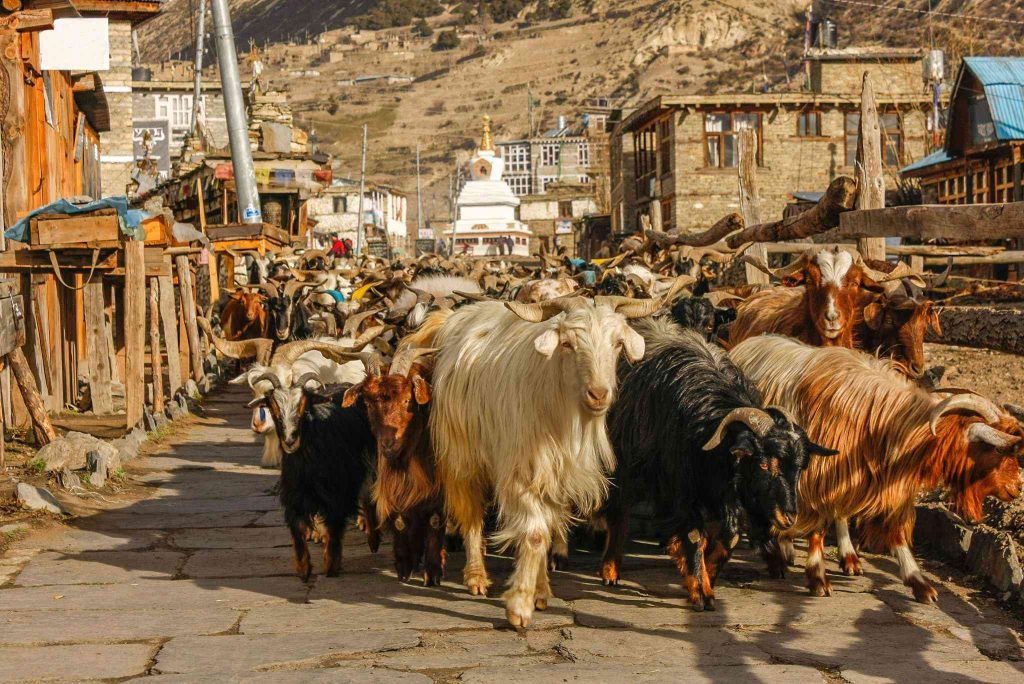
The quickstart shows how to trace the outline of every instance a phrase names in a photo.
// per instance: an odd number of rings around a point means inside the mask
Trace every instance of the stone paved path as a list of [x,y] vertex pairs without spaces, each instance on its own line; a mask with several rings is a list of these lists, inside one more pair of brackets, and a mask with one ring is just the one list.
[[[75,523],[70,530],[20,542],[0,560],[0,682],[51,680],[327,682],[660,682],[664,681],[818,683],[1024,681],[1023,652],[1007,617],[987,604],[975,604],[944,588],[938,608],[916,605],[892,573],[895,567],[887,558],[870,558],[866,578],[833,577],[835,597],[813,600],[802,587],[798,572],[785,581],[770,581],[746,550],[722,578],[717,612],[693,613],[686,605],[674,570],[655,545],[641,540],[633,543],[625,586],[609,591],[593,578],[594,556],[577,552],[574,572],[554,574],[553,587],[558,598],[525,635],[506,630],[499,598],[471,598],[457,582],[463,561],[461,554],[450,554],[449,579],[441,589],[399,584],[389,570],[390,549],[371,555],[358,531],[347,535],[343,576],[304,584],[291,574],[289,539],[274,497],[268,495],[276,476],[258,468],[259,448],[247,427],[243,393],[228,390],[208,402],[211,416],[141,463],[139,475],[154,488],[152,498]],[[508,574],[508,559],[490,558],[497,580]]]

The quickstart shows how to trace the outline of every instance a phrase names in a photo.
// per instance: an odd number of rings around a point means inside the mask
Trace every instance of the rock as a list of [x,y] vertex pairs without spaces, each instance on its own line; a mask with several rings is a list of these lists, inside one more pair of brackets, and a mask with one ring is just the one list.
[[122,463],[128,462],[135,459],[138,455],[138,443],[125,437],[111,442],[111,445],[117,450]]
[[166,409],[167,417],[171,420],[177,420],[187,415],[185,411],[178,402],[168,402]]
[[984,576],[1000,593],[1019,589],[1024,582],[1024,570],[1021,566],[1012,537],[1008,533],[996,531],[986,526],[978,526],[974,531],[966,561],[971,571]]
[[185,381],[184,388],[184,392],[188,397],[192,398],[196,398],[200,396],[199,387],[193,379],[189,378],[189,379]]
[[41,487],[36,487],[27,483],[18,483],[16,489],[16,497],[18,502],[22,505],[32,510],[43,510],[57,514],[65,514],[64,510],[53,494],[46,489]]
[[100,487],[105,484],[111,471],[108,456],[97,451],[92,451],[87,456],[87,463],[90,473],[90,482],[93,486]]
[[82,484],[79,476],[66,467],[58,471],[57,479],[58,483],[63,489],[71,491],[81,488]]
[[17,534],[28,531],[31,527],[26,523],[13,523],[0,526],[0,535],[10,535]]
[[156,430],[157,428],[155,417],[154,413],[147,407],[144,411],[143,418],[143,425],[145,430],[150,432]]
[[71,470],[81,470],[87,467],[87,454],[91,451],[97,451],[107,455],[112,469],[120,468],[120,459],[116,448],[108,443],[90,435],[76,432],[69,432],[63,437],[55,440],[38,451],[37,456],[46,462],[46,471],[58,471],[65,467]]
[[914,531],[915,544],[928,544],[940,552],[943,557],[958,563],[964,562],[972,543],[972,529],[966,525],[960,517],[948,510],[940,504],[922,504],[917,507],[918,518]]
[[155,415],[157,429],[163,428],[163,427],[168,425],[172,421],[167,417],[166,413],[159,413]]

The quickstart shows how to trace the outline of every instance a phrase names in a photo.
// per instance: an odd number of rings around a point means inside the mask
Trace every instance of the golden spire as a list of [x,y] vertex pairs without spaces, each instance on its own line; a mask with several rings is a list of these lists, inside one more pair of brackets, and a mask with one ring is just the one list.
[[494,149],[491,132],[491,118],[487,115],[483,115],[483,127],[482,140],[480,148],[480,151],[494,151]]

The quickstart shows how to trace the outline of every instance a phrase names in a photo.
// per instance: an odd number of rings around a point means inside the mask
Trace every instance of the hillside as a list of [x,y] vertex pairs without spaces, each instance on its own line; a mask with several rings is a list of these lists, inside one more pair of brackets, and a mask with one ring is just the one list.
[[[433,36],[420,39],[409,27],[358,34],[337,27],[388,5],[367,1],[309,3],[292,0],[233,0],[236,34],[241,48],[253,37],[260,44],[318,26],[316,40],[272,44],[262,55],[272,87],[289,92],[298,119],[315,133],[322,147],[336,156],[340,174],[357,173],[362,124],[370,125],[370,175],[412,191],[415,186],[415,146],[421,144],[426,202],[430,215],[447,214],[448,178],[457,156],[464,160],[475,143],[482,114],[493,116],[497,139],[524,136],[528,127],[527,91],[532,91],[537,127],[550,126],[560,114],[571,116],[590,98],[601,97],[628,107],[659,93],[747,91],[758,89],[789,90],[800,88],[804,0],[577,0],[569,4],[568,19],[538,20],[538,10],[553,5],[547,0],[524,3],[519,0],[454,4],[429,20]],[[867,43],[925,47],[932,38],[955,59],[966,53],[1021,54],[1021,26],[934,15],[930,19],[911,10],[927,8],[927,0],[903,0],[903,11],[866,6],[875,0],[832,0],[832,14],[838,21],[841,46]],[[1024,8],[1014,0],[933,0],[933,10],[1024,21]],[[146,54],[166,54],[173,37],[156,22],[175,23],[188,44],[188,0],[170,0],[167,16],[151,23],[141,37]],[[458,25],[462,45],[446,52],[433,49],[438,34]],[[355,80],[369,76],[394,76],[389,80]],[[499,24],[492,17],[515,16]]]

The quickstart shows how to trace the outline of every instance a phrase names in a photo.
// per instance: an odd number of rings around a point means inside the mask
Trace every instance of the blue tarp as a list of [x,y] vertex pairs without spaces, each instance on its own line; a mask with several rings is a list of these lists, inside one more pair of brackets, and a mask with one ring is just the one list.
[[44,213],[55,213],[73,215],[88,213],[107,208],[112,208],[117,211],[123,233],[135,239],[144,240],[145,236],[144,230],[140,227],[143,220],[152,214],[139,210],[129,209],[127,197],[122,196],[101,199],[84,204],[74,204],[65,198],[34,210],[4,233],[6,238],[25,243],[29,243],[29,222],[31,218]]

